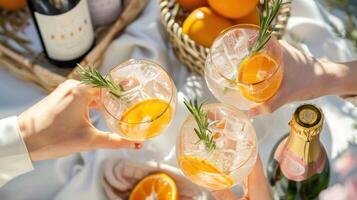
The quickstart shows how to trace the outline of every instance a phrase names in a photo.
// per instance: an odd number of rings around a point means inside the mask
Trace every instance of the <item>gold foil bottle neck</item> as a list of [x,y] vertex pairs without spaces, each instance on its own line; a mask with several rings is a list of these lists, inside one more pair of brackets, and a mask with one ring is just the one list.
[[321,131],[324,120],[324,117],[322,112],[321,109],[311,104],[305,104],[298,107],[293,115],[293,117],[290,123],[292,134],[297,134],[301,137],[306,141],[310,141],[316,137],[314,136],[318,136]]

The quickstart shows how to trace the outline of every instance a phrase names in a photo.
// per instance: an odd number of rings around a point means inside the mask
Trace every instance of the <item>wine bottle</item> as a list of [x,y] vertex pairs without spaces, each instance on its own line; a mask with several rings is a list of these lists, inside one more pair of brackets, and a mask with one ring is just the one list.
[[321,143],[319,137],[322,129],[324,118],[322,111],[314,105],[306,104],[297,108],[289,124],[291,129],[289,134],[281,139],[274,148],[269,160],[268,169],[268,177],[273,190],[274,199],[281,199],[288,200],[301,199],[305,200],[310,199],[316,199],[321,191],[328,187],[329,177],[330,173],[329,168],[329,161],[324,147]]
[[122,4],[122,0],[88,0],[89,8],[92,21],[94,26],[100,26],[112,23],[116,19],[117,19],[121,12]]
[[41,40],[42,46],[43,44],[45,54],[52,64],[62,67],[75,67],[83,58],[86,54],[94,46],[94,33],[90,16],[87,0],[28,0],[28,4],[30,9]]

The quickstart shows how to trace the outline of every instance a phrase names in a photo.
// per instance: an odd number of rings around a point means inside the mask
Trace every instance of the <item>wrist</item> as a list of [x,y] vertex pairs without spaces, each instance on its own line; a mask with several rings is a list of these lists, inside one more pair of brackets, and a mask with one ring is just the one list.
[[347,85],[351,84],[346,85],[348,76],[349,76],[350,70],[347,66],[343,64],[337,63],[324,59],[317,59],[314,65],[314,71],[317,78],[315,79],[312,87],[314,91],[318,93],[317,96],[334,95],[340,95],[352,92],[352,88]]
[[339,81],[337,83],[339,87],[338,93],[336,94],[341,95],[357,95],[357,78],[356,80],[357,74],[357,63],[355,60],[354,62],[338,63],[334,64],[337,65],[340,70],[341,68],[342,73],[340,73]]
[[18,116],[18,121],[20,132],[20,134],[28,151],[30,158],[33,161],[35,161],[32,154],[34,147],[31,142],[31,134],[32,136],[31,130],[33,130],[34,129],[30,127],[27,121],[28,121],[26,116],[23,113]]

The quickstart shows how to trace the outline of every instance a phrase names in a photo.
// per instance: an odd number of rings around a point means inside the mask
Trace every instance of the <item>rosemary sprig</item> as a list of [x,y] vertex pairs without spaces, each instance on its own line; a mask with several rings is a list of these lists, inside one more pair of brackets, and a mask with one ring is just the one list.
[[260,15],[260,27],[258,37],[255,43],[250,49],[250,54],[253,54],[258,52],[265,47],[265,46],[270,39],[273,31],[275,27],[272,27],[272,23],[275,18],[277,15],[282,4],[283,6],[283,0],[271,0],[271,4],[269,6],[269,0],[264,0],[263,8],[264,6],[263,14]]
[[122,94],[124,91],[123,87],[119,84],[116,84],[113,80],[110,74],[106,77],[103,77],[100,73],[91,66],[89,66],[85,68],[79,64],[78,65],[79,68],[78,73],[80,74],[81,78],[81,82],[88,85],[94,85],[95,87],[102,88],[107,88],[111,94],[118,98],[121,98]]
[[196,97],[193,101],[191,100],[184,99],[184,103],[187,108],[189,111],[193,116],[197,124],[198,128],[194,128],[194,130],[196,134],[199,139],[200,140],[196,142],[204,142],[205,145],[207,150],[210,151],[214,150],[216,148],[216,144],[211,134],[211,130],[209,129],[208,114],[207,112],[203,110],[202,105],[203,107],[204,103],[199,104],[197,99]]

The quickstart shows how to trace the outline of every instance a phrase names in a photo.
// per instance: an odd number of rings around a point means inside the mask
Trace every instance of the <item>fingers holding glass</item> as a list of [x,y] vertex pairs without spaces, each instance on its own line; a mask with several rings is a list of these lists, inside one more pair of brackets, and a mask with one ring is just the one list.
[[103,105],[103,111],[105,119],[109,128],[123,137],[131,140],[142,141],[150,139],[162,133],[170,123],[175,113],[176,97],[176,89],[174,84],[167,72],[158,64],[150,61],[142,60],[130,60],[109,71],[108,76],[123,90],[119,99],[113,95],[111,91],[105,88],[101,89],[101,101]]

